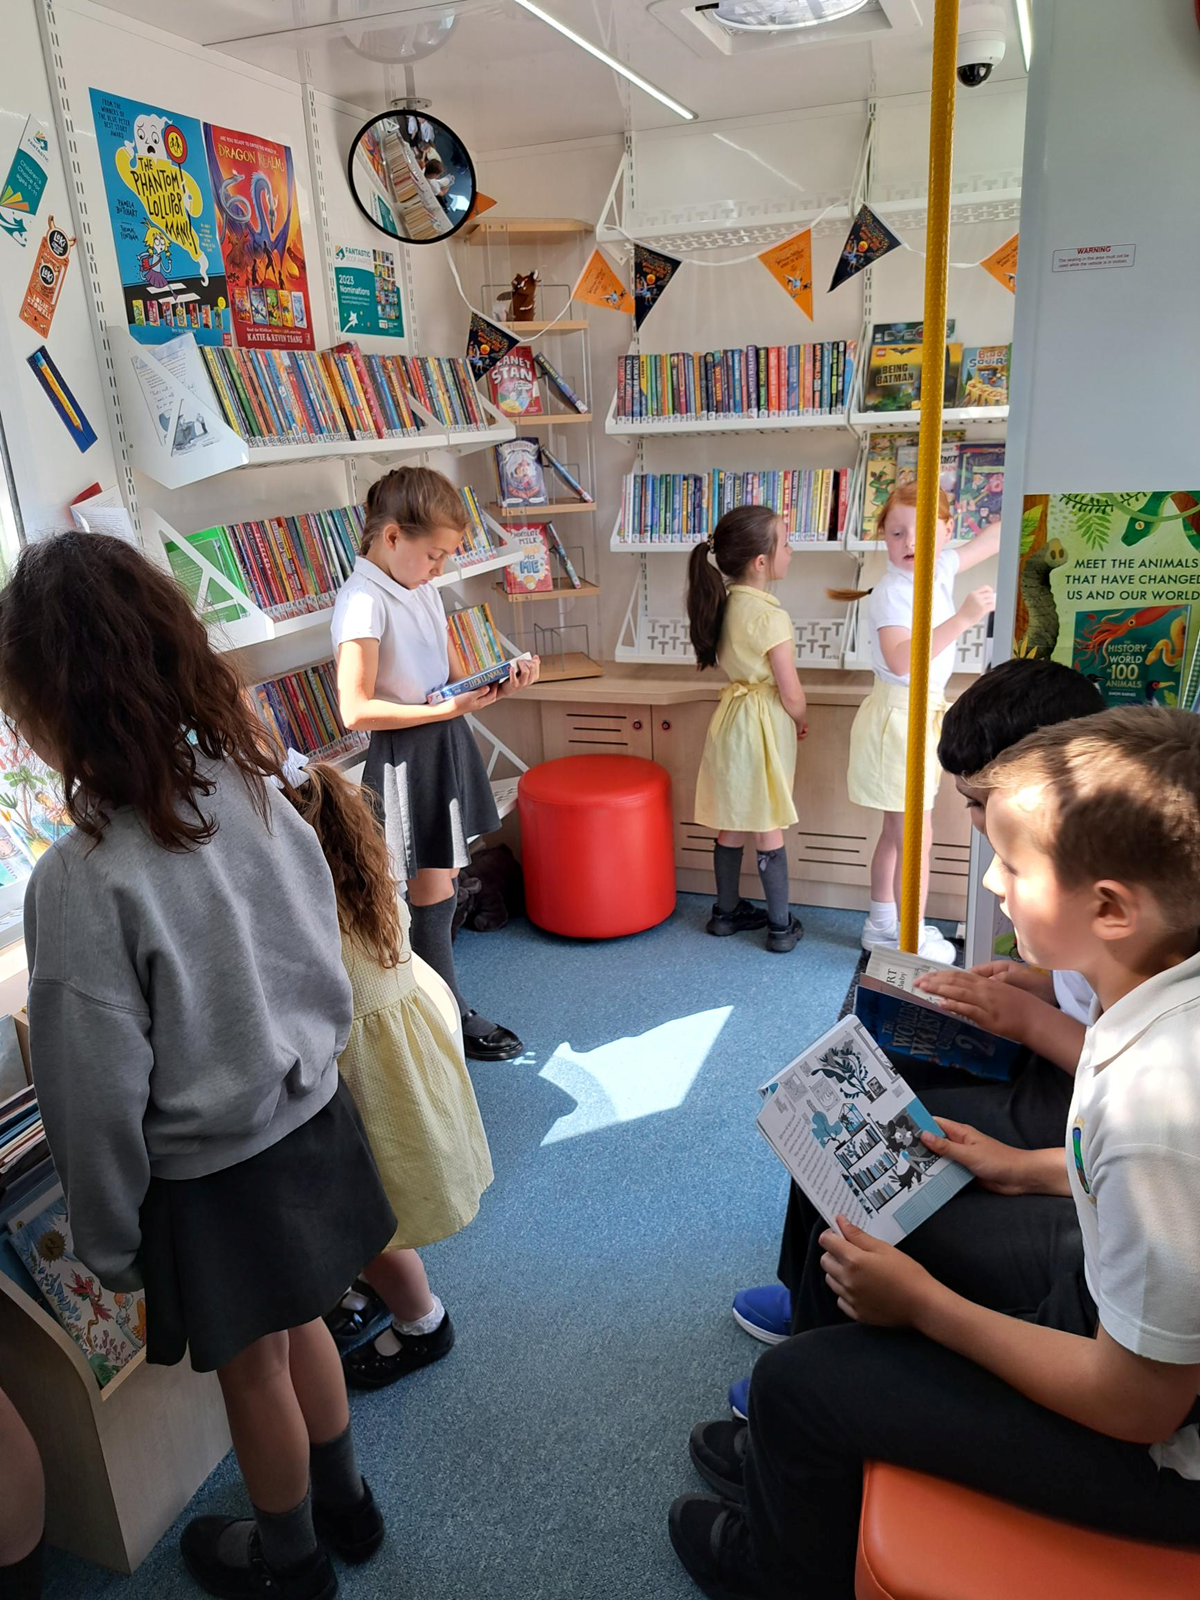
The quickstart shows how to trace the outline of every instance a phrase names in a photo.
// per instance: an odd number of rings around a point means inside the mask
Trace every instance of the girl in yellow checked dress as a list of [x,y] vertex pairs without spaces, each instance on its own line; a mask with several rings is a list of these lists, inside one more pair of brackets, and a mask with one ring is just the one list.
[[284,769],[284,792],[317,834],[333,877],[342,932],[342,953],[353,991],[353,1024],[338,1068],[360,1114],[397,1227],[388,1247],[364,1269],[361,1278],[327,1320],[341,1346],[351,1345],[386,1307],[392,1319],[385,1331],[342,1356],[348,1385],[379,1389],[448,1353],[455,1339],[450,1317],[430,1286],[417,1249],[454,1234],[472,1220],[493,1177],[489,1149],[459,1039],[456,1004],[439,976],[415,957],[408,942],[408,908],[399,898],[382,833],[363,792],[328,764],[310,764],[291,751]]
[[[786,573],[792,556],[782,520],[770,507],[739,506],[721,517],[707,542],[694,548],[689,561],[687,603],[691,640],[701,669],[719,664],[730,679],[710,724],[697,782],[695,821],[718,830],[713,856],[718,895],[706,930],[717,937],[767,926],[766,949],[777,954],[791,952],[803,935],[803,927],[790,910],[783,830],[798,821],[792,793],[798,740],[806,735],[806,699],[797,675],[792,621],[766,586]],[[745,836],[752,834],[766,903],[765,912],[738,896]]]

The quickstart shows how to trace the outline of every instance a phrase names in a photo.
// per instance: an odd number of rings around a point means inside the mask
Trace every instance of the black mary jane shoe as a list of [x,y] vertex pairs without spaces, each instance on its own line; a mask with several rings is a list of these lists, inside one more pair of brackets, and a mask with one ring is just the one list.
[[343,1368],[347,1385],[357,1389],[381,1389],[446,1356],[453,1346],[456,1334],[447,1311],[437,1328],[428,1334],[407,1335],[392,1329],[400,1347],[394,1354],[384,1355],[378,1351],[374,1340],[360,1346],[343,1358]]
[[717,1420],[697,1425],[693,1430],[689,1442],[689,1454],[697,1470],[709,1485],[728,1501],[743,1505],[745,1498],[744,1469],[749,1437],[748,1425],[742,1420]]
[[473,1035],[467,1032],[465,1025],[468,1020],[479,1015],[472,1009],[463,1015],[464,1031],[463,1035],[464,1051],[467,1059],[486,1062],[498,1062],[510,1060],[521,1055],[525,1048],[519,1037],[509,1029],[497,1024],[493,1025],[490,1031],[482,1035]]
[[753,1560],[748,1526],[741,1508],[714,1496],[686,1495],[674,1500],[669,1513],[669,1532],[672,1544],[681,1563],[708,1600],[766,1600],[766,1591]]
[[765,908],[755,906],[742,898],[731,912],[722,911],[718,905],[714,903],[710,918],[706,926],[706,933],[718,937],[725,937],[742,932],[760,930],[767,925],[768,918]]
[[350,1507],[332,1508],[314,1499],[313,1508],[314,1527],[318,1537],[329,1550],[347,1564],[357,1565],[369,1560],[382,1543],[385,1532],[384,1522],[369,1486],[364,1478],[362,1499]]
[[[352,1349],[389,1318],[388,1308],[379,1295],[363,1279],[356,1279],[341,1300],[323,1319],[332,1335],[341,1354]],[[360,1307],[346,1302],[353,1299],[364,1301]]]
[[326,1550],[319,1543],[313,1553],[297,1566],[286,1569],[270,1568],[262,1555],[257,1529],[250,1532],[249,1565],[235,1565],[222,1559],[218,1552],[221,1535],[232,1523],[241,1519],[207,1516],[194,1519],[187,1525],[180,1539],[181,1554],[190,1574],[205,1591],[221,1600],[332,1600],[338,1589],[337,1577]]
[[793,914],[789,914],[789,921],[786,928],[778,928],[768,925],[765,947],[769,953],[790,953],[804,936],[803,923]]

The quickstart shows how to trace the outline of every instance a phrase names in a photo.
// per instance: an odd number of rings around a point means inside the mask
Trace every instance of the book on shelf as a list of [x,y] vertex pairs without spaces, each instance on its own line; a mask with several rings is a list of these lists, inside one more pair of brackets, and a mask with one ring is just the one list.
[[[942,442],[938,477],[940,489],[945,493],[950,509],[953,533],[956,538],[958,534],[956,511],[959,491],[960,469],[960,453],[964,447],[957,439],[944,438]],[[897,487],[916,483],[918,474],[918,446],[916,442],[901,444],[896,453],[896,470],[895,483]]]
[[455,559],[461,567],[494,557],[496,550],[475,491],[470,485],[463,485],[460,490],[467,514],[467,526],[462,542],[455,553]]
[[540,452],[541,460],[544,467],[549,467],[574,497],[586,504],[594,504],[594,498],[562,463],[543,445]]
[[[210,528],[188,536],[186,542],[251,599],[258,608],[276,621],[332,607],[337,590],[353,570],[364,521],[363,507],[349,506],[316,512],[274,517]],[[173,543],[168,546],[168,559],[177,578],[194,598],[200,571]],[[231,620],[237,602],[215,597],[208,620]]]
[[539,351],[534,358],[536,369],[550,384],[569,408],[582,415],[587,413],[587,405],[580,397],[554,365]]
[[572,561],[562,540],[552,522],[547,522],[544,526],[551,549],[561,568],[564,576],[572,587],[576,589],[580,588],[582,581]]
[[339,709],[335,662],[328,660],[257,684],[253,691],[261,718],[285,749],[292,748],[305,754],[333,760],[366,748],[367,735],[345,729]]
[[963,1166],[928,1150],[920,1138],[923,1131],[940,1134],[940,1128],[859,1018],[845,1017],[759,1090],[763,1100],[757,1119],[758,1128],[804,1193],[831,1226],[840,1214],[876,1238],[897,1245],[972,1179]]
[[[34,1087],[25,1082],[24,1064],[17,1046],[17,1060],[6,1073],[5,1082],[14,1085],[0,1104],[0,1200],[7,1209],[28,1185],[25,1180],[49,1166],[49,1150]],[[15,1024],[10,1016],[6,1021],[12,1030],[12,1041],[16,1044]]]
[[960,445],[959,474],[956,511],[955,537],[965,539],[976,537],[1000,521],[1004,483],[1005,451],[1004,445]]
[[521,547],[521,561],[503,568],[503,586],[507,594],[516,595],[551,592],[554,586],[550,555],[550,547],[545,525],[541,524],[512,525],[507,530],[509,537]]
[[219,408],[229,426],[251,446],[414,436],[421,430],[403,389],[389,382],[386,367],[398,358],[364,357],[351,341],[321,352],[205,346],[200,349]]
[[743,505],[767,505],[783,519],[789,538],[800,543],[821,543],[838,538],[844,532],[848,507],[849,469],[820,468],[737,472],[714,469],[705,474],[627,474],[624,479],[619,543],[692,544],[706,537],[725,513]]
[[[922,344],[872,345],[870,352],[863,398],[863,411],[868,412],[911,411],[920,410],[922,361]],[[952,407],[957,393],[962,359],[962,345],[951,343],[946,348],[946,364],[944,386],[944,403]]]
[[[924,336],[924,320],[901,322],[888,322],[875,324],[872,329],[871,345],[901,345],[922,344]],[[951,317],[946,320],[945,338],[947,342],[952,341],[956,328],[956,320]]]
[[[882,537],[877,519],[894,488],[916,481],[918,434],[913,432],[871,434],[868,443],[862,528],[861,536],[865,541]],[[946,490],[955,519],[954,536],[960,536],[957,507],[961,486],[961,453],[964,449],[962,428],[944,432],[939,477],[941,487]]]
[[[448,613],[447,624],[454,665],[459,669],[458,676],[428,694],[427,703],[433,705],[496,682],[504,681],[511,673],[511,660],[505,657],[489,606],[485,602]],[[511,659],[529,660],[528,652]]]
[[517,345],[501,358],[487,375],[493,402],[504,415],[514,418],[543,415],[543,408],[532,351],[528,345]]
[[482,407],[466,359],[458,357],[398,356],[390,359],[396,362],[412,395],[444,427],[451,430],[480,430],[488,428],[488,419]]
[[1011,345],[964,347],[957,394],[955,404],[960,407],[982,407],[1007,405]]
[[627,355],[618,361],[616,417],[624,421],[680,419],[713,421],[728,418],[776,418],[828,415],[844,410],[851,392],[856,351],[856,341],[833,341],[815,345],[751,346],[719,351]]
[[13,1248],[52,1312],[83,1353],[101,1389],[143,1348],[146,1329],[146,1302],[143,1290],[117,1294],[105,1289],[74,1253],[70,1223],[61,1187],[56,1180],[48,1190],[44,1189],[7,1219]]
[[979,1078],[1007,1080],[1010,1076],[1025,1047],[947,1011],[935,997],[914,990],[914,980],[923,973],[947,969],[947,965],[896,951],[875,951],[856,989],[854,1014],[886,1051],[949,1068],[960,1068]]
[[548,503],[539,440],[532,438],[519,437],[494,445],[494,451],[497,471],[500,504],[505,507],[540,506]]
[[[1075,610],[1071,665],[1094,682],[1108,706],[1135,705],[1179,706],[1195,710],[1195,696],[1188,702],[1181,683],[1191,609],[1188,603],[1171,607],[1093,607]],[[1107,633],[1112,633],[1107,644],[1096,642]]]

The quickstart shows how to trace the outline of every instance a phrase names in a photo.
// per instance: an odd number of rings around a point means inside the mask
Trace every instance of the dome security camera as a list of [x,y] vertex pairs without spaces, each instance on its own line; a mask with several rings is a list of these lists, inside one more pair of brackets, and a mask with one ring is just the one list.
[[1006,46],[1004,5],[995,0],[962,0],[957,53],[957,78],[964,87],[973,88],[987,81],[996,65],[1004,58]]

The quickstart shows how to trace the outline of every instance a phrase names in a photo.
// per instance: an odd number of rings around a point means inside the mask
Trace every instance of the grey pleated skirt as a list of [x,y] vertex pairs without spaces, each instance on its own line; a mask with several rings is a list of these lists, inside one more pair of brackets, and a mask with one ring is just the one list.
[[497,830],[500,821],[484,763],[465,719],[458,717],[448,721],[399,730],[372,732],[362,782],[372,794],[381,817],[396,876],[409,881],[423,868],[458,869],[469,863],[468,840]]

